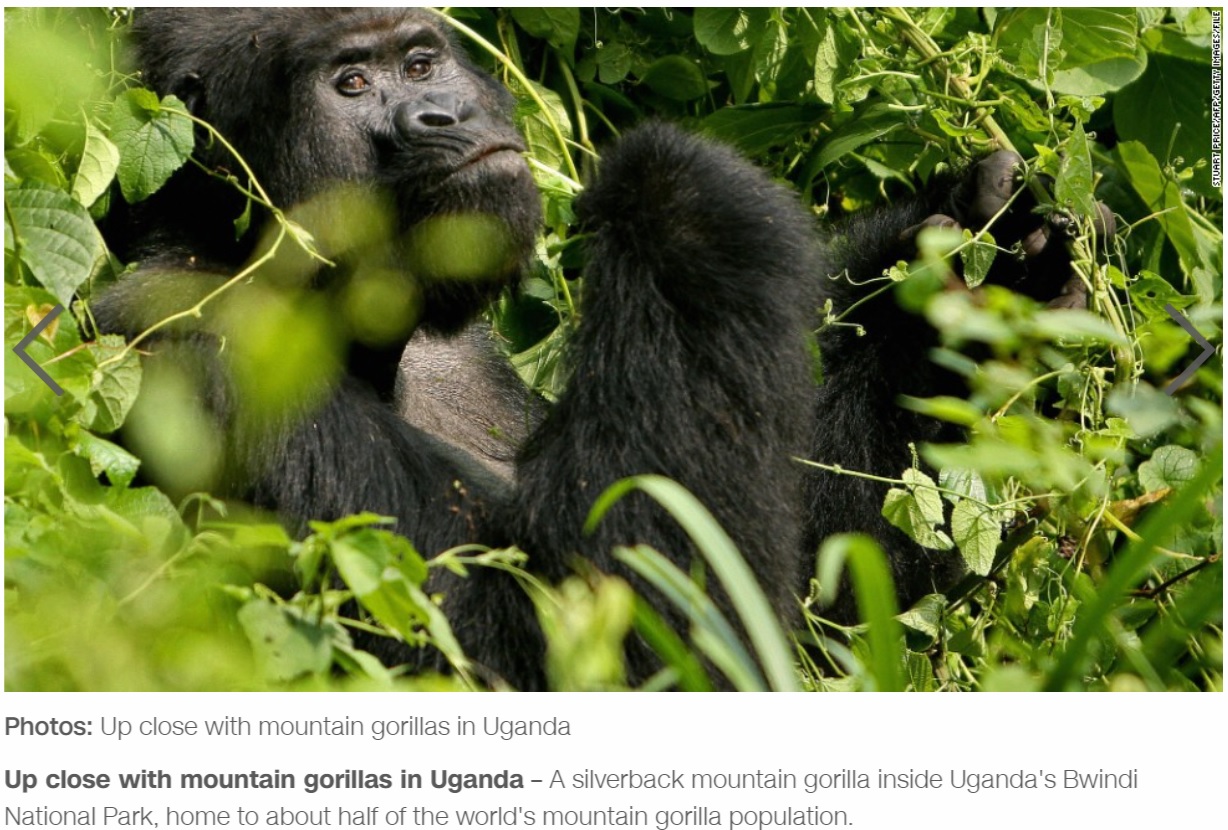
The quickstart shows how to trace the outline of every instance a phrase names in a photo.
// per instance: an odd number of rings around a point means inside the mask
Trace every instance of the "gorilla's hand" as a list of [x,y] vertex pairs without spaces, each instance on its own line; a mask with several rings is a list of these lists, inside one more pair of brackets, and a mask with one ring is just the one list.
[[[1029,189],[1017,194],[1023,161],[1017,153],[1003,150],[991,154],[973,166],[952,193],[944,212],[932,214],[919,223],[908,228],[901,234],[901,240],[912,241],[921,230],[928,227],[981,229],[989,225],[998,247],[1018,251],[1018,257],[998,256],[990,273],[988,282],[1007,286],[1049,304],[1053,308],[1085,308],[1087,304],[1086,285],[1071,268],[1067,247],[1073,224],[1068,216],[1058,213],[1042,216],[1036,212],[1036,198]],[[1115,233],[1115,218],[1106,205],[1097,202],[1097,215],[1092,217],[1094,232],[1100,240]]]

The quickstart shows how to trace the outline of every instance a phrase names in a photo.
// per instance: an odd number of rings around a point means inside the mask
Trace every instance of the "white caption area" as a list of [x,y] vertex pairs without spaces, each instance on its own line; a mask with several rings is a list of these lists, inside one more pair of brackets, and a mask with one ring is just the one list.
[[1156,696],[548,695],[4,695],[4,827],[280,827],[555,828],[634,827],[656,830],[839,827],[876,828],[944,828],[973,821],[997,828],[1071,827],[1121,822],[1121,826],[1190,826],[1182,820],[1216,815],[1222,769],[1223,695],[1183,696],[1184,722],[1212,725],[1210,730],[1167,729],[1147,715],[1168,708]]

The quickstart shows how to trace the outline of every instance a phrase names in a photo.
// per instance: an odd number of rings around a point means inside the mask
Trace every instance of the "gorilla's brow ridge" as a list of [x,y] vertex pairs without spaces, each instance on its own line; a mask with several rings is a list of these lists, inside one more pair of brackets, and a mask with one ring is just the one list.
[[342,41],[332,61],[333,66],[357,63],[362,63],[381,58],[399,58],[418,46],[438,50],[445,49],[449,44],[433,27],[407,23],[392,32],[360,31]]

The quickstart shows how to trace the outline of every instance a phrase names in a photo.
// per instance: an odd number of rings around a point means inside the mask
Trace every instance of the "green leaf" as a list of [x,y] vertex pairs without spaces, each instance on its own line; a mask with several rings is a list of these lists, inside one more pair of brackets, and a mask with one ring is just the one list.
[[1028,322],[1026,329],[1030,335],[1059,342],[1099,342],[1116,345],[1126,345],[1127,341],[1107,320],[1091,312],[1075,309],[1045,309],[1037,312]]
[[942,496],[954,505],[961,500],[961,495],[983,502],[989,501],[988,489],[980,473],[974,469],[964,468],[945,468],[940,471],[939,478],[939,485],[952,493],[943,492]]
[[1125,171],[1130,184],[1154,214],[1177,251],[1183,270],[1188,273],[1211,264],[1218,269],[1220,258],[1204,248],[1215,248],[1214,242],[1203,242],[1192,221],[1179,186],[1165,175],[1156,159],[1142,143],[1137,141],[1122,141],[1116,146],[1115,151]]
[[1068,207],[1077,215],[1086,217],[1095,216],[1097,211],[1094,195],[1094,184],[1090,150],[1086,134],[1081,123],[1076,123],[1067,142],[1061,167],[1055,185],[1055,197],[1060,205]]
[[566,7],[513,7],[511,14],[516,23],[532,36],[545,39],[551,46],[569,56],[574,51],[580,28],[580,12],[578,8]]
[[813,78],[815,92],[824,103],[831,104],[837,100],[837,90],[841,82],[848,78],[853,63],[860,53],[859,41],[850,35],[845,24],[832,20],[820,24],[821,28],[814,58],[814,73]]
[[948,605],[948,599],[941,594],[928,594],[917,601],[910,609],[899,614],[897,618],[901,624],[914,631],[932,638],[937,638],[941,632],[942,628],[943,617]]
[[1134,282],[1129,285],[1130,303],[1149,320],[1172,321],[1165,307],[1171,305],[1178,309],[1185,309],[1193,303],[1195,298],[1182,294],[1165,279],[1149,271],[1142,271]]
[[703,72],[695,62],[681,55],[668,55],[657,60],[650,64],[640,77],[641,82],[657,93],[668,99],[684,102],[693,100],[707,94],[709,87]]
[[293,609],[261,600],[252,600],[239,609],[237,617],[269,679],[276,681],[286,681],[307,675],[326,672],[331,662],[333,636],[326,626],[307,622]]
[[1141,45],[1132,58],[1119,57],[1096,63],[1054,72],[1050,87],[1056,92],[1079,96],[1101,95],[1123,89],[1140,77],[1148,67],[1148,53]]
[[615,42],[604,45],[601,49],[597,50],[595,59],[598,80],[603,84],[610,85],[618,84],[625,80],[633,65],[633,54],[624,43]]
[[137,399],[141,384],[142,369],[139,357],[135,351],[127,353],[123,358],[113,363],[106,363],[121,354],[125,346],[124,338],[113,335],[103,335],[89,348],[99,367],[92,372],[90,398],[82,413],[83,422],[89,429],[106,434],[114,431],[121,426]]
[[1199,456],[1192,450],[1174,445],[1167,445],[1157,448],[1150,459],[1139,466],[1138,475],[1140,484],[1149,492],[1167,488],[1178,489],[1193,479],[1197,474],[1199,466]]
[[694,30],[697,41],[710,52],[717,55],[731,55],[754,47],[763,35],[770,18],[770,10],[765,8],[702,7],[694,11]]
[[86,209],[66,193],[33,180],[15,188],[6,186],[7,213],[13,224],[6,222],[6,250],[17,250],[21,261],[37,281],[67,307],[78,287],[90,277],[104,252],[103,242]]
[[870,142],[881,138],[905,125],[898,112],[891,111],[886,103],[877,103],[866,108],[855,119],[840,126],[823,142],[817,163],[819,168],[824,168]]
[[773,149],[787,145],[806,133],[822,115],[823,109],[817,106],[786,104],[768,104],[721,108],[703,120],[701,128],[717,139],[736,146],[748,155],[761,156]]
[[421,595],[411,591],[425,580],[426,566],[407,540],[389,532],[364,528],[345,534],[331,543],[330,551],[339,574],[363,606],[383,625],[409,641],[415,636],[414,623],[420,625],[429,621],[429,615],[417,600]]
[[88,208],[107,190],[115,176],[119,165],[120,155],[118,148],[87,120],[85,142],[81,159],[73,181],[71,193],[74,199]]
[[88,460],[95,477],[105,472],[111,482],[119,487],[126,487],[131,483],[139,468],[140,461],[121,447],[104,439],[98,437],[87,431],[81,431],[78,436],[75,452]]
[[963,241],[968,244],[960,249],[960,256],[963,267],[964,279],[969,288],[975,288],[984,282],[989,273],[997,253],[996,240],[987,230],[976,237],[970,229],[963,229]]
[[1001,526],[993,509],[968,499],[962,499],[953,508],[951,520],[952,536],[965,562],[973,573],[983,576],[988,574],[993,563],[997,548],[1001,538]]
[[1178,404],[1173,398],[1147,384],[1141,383],[1132,388],[1118,387],[1111,392],[1107,402],[1108,412],[1125,417],[1137,437],[1148,438],[1161,432],[1178,421]]
[[1138,15],[1129,9],[1065,8],[1017,8],[1000,16],[995,23],[995,37],[1001,48],[1004,59],[1018,67],[1029,81],[1046,86],[1054,92],[1083,96],[1103,94],[1121,89],[1139,76],[1147,65],[1147,51],[1138,43]]
[[7,153],[11,137],[14,144],[23,144],[31,139],[58,115],[70,117],[93,94],[97,76],[91,67],[91,47],[87,32],[67,26],[55,27],[31,15],[23,16],[6,11],[4,28],[5,124]]
[[514,119],[525,139],[530,155],[544,165],[554,170],[566,170],[566,156],[551,121],[551,116],[557,125],[564,140],[570,139],[572,135],[571,123],[566,108],[558,94],[530,80],[534,90],[549,110],[549,116],[532,97],[524,93],[518,93]]
[[[1113,105],[1113,121],[1121,140],[1142,142],[1156,159],[1163,164],[1180,157],[1186,167],[1211,158],[1212,89],[1211,73],[1208,65],[1163,55],[1152,55],[1146,70],[1139,79],[1118,94]],[[1204,195],[1219,197],[1218,192],[1211,187],[1210,170],[1208,166],[1195,171],[1191,183]]]
[[121,154],[117,175],[124,198],[131,203],[140,202],[155,192],[190,158],[194,143],[193,125],[182,102],[171,95],[159,102],[150,90],[130,89],[117,98],[112,108],[110,137]]
[[945,533],[937,528],[944,523],[942,500],[934,482],[929,476],[915,469],[908,469],[902,477],[908,489],[891,488],[885,498],[881,513],[894,526],[901,530],[923,547],[938,550],[949,550],[952,546],[952,540]]

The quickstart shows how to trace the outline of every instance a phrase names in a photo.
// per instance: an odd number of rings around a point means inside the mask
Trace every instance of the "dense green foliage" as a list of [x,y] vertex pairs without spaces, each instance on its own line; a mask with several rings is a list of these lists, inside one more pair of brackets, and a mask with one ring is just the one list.
[[[988,233],[923,237],[921,261],[888,270],[880,285],[943,332],[937,360],[969,377],[969,399],[906,400],[906,405],[967,427],[966,444],[916,447],[919,465],[891,481],[883,512],[925,547],[960,551],[971,574],[957,589],[899,613],[876,546],[856,536],[830,540],[820,557],[798,649],[767,614],[723,533],[685,493],[658,478],[632,482],[666,503],[702,547],[711,578],[725,579],[751,633],[756,662],[704,595],[698,575],[678,572],[652,550],[623,550],[622,557],[687,608],[694,635],[686,643],[664,628],[621,582],[589,574],[554,588],[521,577],[538,602],[556,688],[618,688],[620,640],[634,624],[671,662],[653,686],[707,687],[706,666],[715,666],[742,688],[1017,689],[1217,689],[1222,687],[1222,367],[1216,356],[1171,396],[1162,390],[1199,352],[1165,309],[1177,307],[1215,344],[1221,340],[1223,203],[1211,175],[1211,14],[1199,9],[842,10],[723,9],[616,11],[567,9],[455,10],[451,19],[476,56],[512,88],[546,208],[547,229],[524,290],[492,313],[524,378],[549,397],[564,383],[558,356],[582,309],[572,202],[603,141],[649,116],[679,120],[731,143],[792,185],[820,216],[835,218],[901,197],[941,167],[1009,146],[1029,160],[1029,186],[1077,224],[1074,265],[1090,290],[1088,312],[1051,312],[1004,290],[940,291],[948,256],[960,256],[969,285],[978,283],[999,251]],[[122,13],[14,9],[5,14],[5,682],[9,689],[205,689],[470,684],[464,661],[424,584],[430,568],[519,567],[518,551],[458,550],[428,562],[371,516],[318,525],[309,539],[294,542],[273,522],[199,493],[178,504],[136,478],[142,462],[111,437],[126,420],[143,381],[138,342],[83,338],[91,293],[123,272],[95,225],[119,202],[146,199],[189,159],[196,129],[178,101],[158,99],[125,70]],[[451,680],[405,679],[349,644],[352,625],[440,647],[459,670]],[[268,256],[311,250],[312,237],[268,201],[236,157],[232,177],[258,208],[235,218],[237,233],[264,216],[276,232]],[[866,625],[840,632],[822,616],[847,564]],[[10,350],[57,303],[70,307],[28,349],[65,391],[58,398]],[[1117,214],[1117,236],[1096,241],[1090,220],[1100,199]],[[353,595],[365,608],[362,620],[341,617],[342,603]],[[822,325],[844,325],[845,308],[825,308]]]

